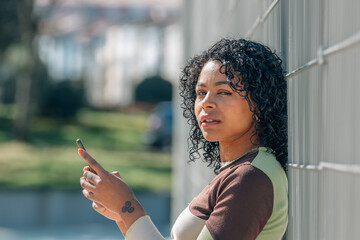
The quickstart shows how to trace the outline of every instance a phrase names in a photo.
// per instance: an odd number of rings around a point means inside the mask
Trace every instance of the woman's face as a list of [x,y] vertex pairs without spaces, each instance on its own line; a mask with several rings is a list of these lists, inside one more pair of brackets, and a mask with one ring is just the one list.
[[221,65],[219,61],[208,61],[204,66],[199,76],[196,89],[195,114],[200,128],[206,141],[217,141],[221,142],[248,141],[253,134],[255,125],[252,116],[253,114],[250,110],[249,105],[245,98],[232,90],[227,81],[226,75],[219,72],[219,69]]

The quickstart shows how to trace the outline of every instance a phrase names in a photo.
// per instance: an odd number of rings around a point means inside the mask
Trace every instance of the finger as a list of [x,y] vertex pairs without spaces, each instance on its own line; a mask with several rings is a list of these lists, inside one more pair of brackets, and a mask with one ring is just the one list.
[[97,172],[93,169],[88,166],[85,166],[83,169],[83,173],[85,171],[89,171],[95,174],[97,174]]
[[87,181],[88,181],[95,185],[96,184],[100,181],[100,177],[97,175],[89,171],[85,171],[83,174],[83,175]]
[[92,168],[99,174],[105,174],[107,171],[93,158],[85,151],[83,149],[79,148],[78,151],[79,155],[89,164],[90,168]]
[[81,187],[91,192],[95,192],[96,191],[96,187],[92,184],[90,182],[86,181],[85,177],[81,177],[80,179],[80,183]]
[[90,171],[90,167],[89,166],[85,166],[83,169],[83,171]]
[[98,202],[93,201],[92,206],[94,210],[108,218],[112,220],[118,221],[122,221],[120,215],[107,209],[102,205]]
[[106,208],[104,206],[97,202],[93,201],[92,205],[93,209],[100,213],[104,213],[106,210]]
[[118,172],[119,171],[113,171],[112,174],[120,178],[122,178]]
[[85,189],[83,189],[82,192],[85,197],[90,200],[94,202],[95,201],[97,200],[93,192],[89,191]]

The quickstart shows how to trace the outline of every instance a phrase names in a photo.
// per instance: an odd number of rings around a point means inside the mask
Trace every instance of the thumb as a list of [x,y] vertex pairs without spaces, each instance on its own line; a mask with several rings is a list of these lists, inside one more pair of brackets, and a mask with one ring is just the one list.
[[78,150],[79,155],[88,163],[88,165],[96,171],[98,175],[105,174],[107,171],[93,158],[84,150],[80,148]]

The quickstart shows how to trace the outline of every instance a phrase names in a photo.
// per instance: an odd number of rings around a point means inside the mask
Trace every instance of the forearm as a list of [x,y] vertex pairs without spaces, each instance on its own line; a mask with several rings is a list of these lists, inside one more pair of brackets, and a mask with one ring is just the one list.
[[129,229],[132,224],[137,220],[142,217],[146,215],[146,213],[141,205],[137,200],[138,199],[134,198],[130,200],[125,202],[120,208],[119,212],[118,212],[122,219],[123,220],[121,225],[122,225],[127,229]]
[[121,216],[122,221],[118,221],[116,222],[121,231],[127,240],[136,240],[140,239],[157,240],[165,240],[161,235],[156,227],[152,222],[150,218],[146,213],[140,203],[134,197],[131,201],[126,201],[119,212]]
[[116,223],[123,235],[125,238],[125,236],[127,232],[127,228],[124,222],[122,220],[120,221],[116,221]]
[[131,201],[127,201],[122,205],[124,206],[119,206],[120,211],[119,209],[118,213],[121,217],[121,220],[115,221],[120,230],[124,236],[125,236],[128,230],[135,221],[142,217],[146,215],[146,213],[141,205],[136,199],[132,199]]

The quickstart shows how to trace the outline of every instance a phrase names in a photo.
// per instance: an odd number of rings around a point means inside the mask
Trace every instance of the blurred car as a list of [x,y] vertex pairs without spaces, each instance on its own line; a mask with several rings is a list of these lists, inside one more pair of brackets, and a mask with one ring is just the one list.
[[153,147],[165,149],[171,147],[172,138],[173,120],[173,115],[172,102],[162,102],[158,103],[150,115],[148,119],[148,128],[144,135],[144,140],[145,144]]

